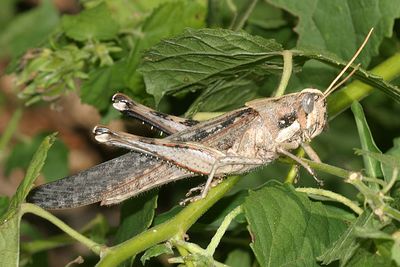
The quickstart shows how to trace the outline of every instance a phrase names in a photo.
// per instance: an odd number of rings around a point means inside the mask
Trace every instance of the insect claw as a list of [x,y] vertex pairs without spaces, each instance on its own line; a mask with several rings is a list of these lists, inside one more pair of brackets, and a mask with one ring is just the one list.
[[198,186],[190,189],[185,195],[186,197],[190,197],[194,192],[199,192],[199,191],[201,192],[204,188],[205,184],[202,184]]
[[313,176],[314,180],[316,181],[319,187],[323,187],[324,185],[324,181],[318,178],[314,175]]
[[200,200],[204,198],[200,195],[198,195],[196,196],[187,198],[179,202],[179,205],[184,206],[186,206],[188,203],[192,203],[199,200]]

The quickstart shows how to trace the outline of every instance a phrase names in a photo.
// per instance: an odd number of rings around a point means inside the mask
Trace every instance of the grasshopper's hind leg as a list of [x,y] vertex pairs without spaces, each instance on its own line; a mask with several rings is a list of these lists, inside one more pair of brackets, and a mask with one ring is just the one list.
[[[259,158],[250,158],[239,156],[223,156],[225,157],[218,158],[213,165],[211,171],[208,175],[208,178],[205,184],[201,185],[190,190],[186,196],[190,196],[193,192],[198,191],[202,191],[199,195],[188,198],[180,202],[181,206],[189,202],[193,202],[206,197],[211,187],[212,187],[218,184],[222,181],[222,176],[215,177],[216,173],[217,173],[218,169],[228,166],[235,168],[234,166],[260,166],[265,164],[264,160]],[[231,171],[227,170],[227,174],[231,173]],[[235,172],[240,172],[239,170]]]
[[113,107],[127,116],[132,117],[141,121],[144,123],[149,124],[153,129],[153,127],[168,135],[184,130],[198,123],[198,121],[187,119],[165,114],[149,108],[134,101],[127,96],[121,93],[117,93],[112,97]]
[[105,127],[97,126],[94,130],[95,137],[98,142],[125,148],[155,156],[170,163],[194,173],[208,175],[207,181],[201,194],[200,198],[204,198],[207,194],[215,176],[219,177],[223,175],[234,173],[239,173],[243,170],[247,170],[249,165],[258,166],[265,164],[264,159],[256,158],[250,158],[237,155],[229,155],[216,149],[198,143],[188,142],[179,142],[168,138],[162,139],[158,139],[142,137],[126,133],[113,131]]
[[94,130],[95,139],[101,143],[103,143],[136,151],[155,156],[163,160],[194,173],[208,175],[212,170],[213,164],[218,158],[226,156],[225,153],[213,148],[197,143],[176,141],[169,138],[160,139],[143,137],[121,132],[112,131],[106,127],[101,126],[97,126]]
[[213,179],[218,169],[223,167],[226,166],[231,166],[234,168],[233,166],[241,165],[246,166],[252,165],[253,166],[260,166],[264,164],[265,163],[263,159],[257,158],[249,158],[241,156],[227,156],[219,158],[218,158],[216,162],[214,163],[203,190],[201,194],[201,198],[205,198],[208,192],[213,181]]

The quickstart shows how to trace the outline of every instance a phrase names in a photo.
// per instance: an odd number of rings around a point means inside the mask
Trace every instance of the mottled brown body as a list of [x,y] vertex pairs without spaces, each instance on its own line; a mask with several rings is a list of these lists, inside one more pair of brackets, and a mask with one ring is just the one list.
[[113,107],[129,116],[139,119],[170,135],[163,139],[146,138],[119,132],[114,132],[105,127],[97,126],[94,130],[96,141],[133,150],[125,155],[103,163],[78,174],[35,188],[28,197],[29,201],[48,209],[70,208],[99,202],[103,205],[114,204],[155,187],[177,180],[199,175],[207,175],[208,179],[203,189],[201,197],[205,196],[214,177],[247,172],[258,166],[267,164],[282,154],[292,158],[313,174],[312,169],[289,151],[302,145],[310,158],[319,161],[318,155],[306,144],[323,131],[327,121],[326,97],[348,79],[356,71],[357,65],[343,81],[336,83],[350,67],[365,45],[372,32],[372,28],[364,41],[351,60],[324,92],[314,89],[305,89],[300,92],[274,98],[267,98],[250,101],[242,108],[204,122],[183,119],[158,112],[136,103],[120,93],[113,96]]
[[[34,188],[29,197],[30,201],[48,209],[70,208],[99,202],[103,205],[115,204],[150,189],[176,180],[199,175],[209,175],[214,171],[213,176],[218,177],[247,172],[258,166],[268,164],[279,156],[278,148],[286,150],[295,149],[302,143],[307,142],[320,133],[326,123],[326,103],[321,92],[314,89],[306,89],[301,92],[287,95],[277,98],[268,98],[256,100],[246,103],[246,107],[233,111],[208,121],[200,122],[174,117],[154,111],[137,104],[122,94],[118,94],[113,97],[114,107],[126,114],[142,120],[162,131],[173,134],[163,139],[156,139],[115,132],[103,127],[96,127],[94,131],[97,140],[109,144],[127,148],[134,151],[72,176]],[[145,120],[141,118],[151,113],[150,117]],[[215,167],[216,162],[221,162],[219,166]]]

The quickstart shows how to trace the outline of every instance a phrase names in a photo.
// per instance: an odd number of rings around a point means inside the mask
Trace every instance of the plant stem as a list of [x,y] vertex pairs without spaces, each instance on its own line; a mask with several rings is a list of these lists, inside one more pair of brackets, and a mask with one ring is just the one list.
[[284,50],[282,53],[284,65],[283,66],[283,70],[282,75],[279,86],[278,87],[274,95],[276,97],[282,96],[284,93],[287,87],[290,77],[292,73],[292,67],[293,69],[292,62],[292,52],[288,50]]
[[247,20],[252,12],[258,0],[249,0],[247,5],[243,14],[239,16],[239,20],[237,21],[235,21],[235,25],[233,28],[234,31],[237,31],[243,28],[244,25]]
[[317,195],[327,197],[331,199],[341,203],[345,205],[351,209],[356,213],[359,215],[364,211],[354,203],[354,202],[347,198],[341,195],[328,190],[313,188],[296,188],[296,191],[306,193],[306,194]]
[[213,237],[206,249],[208,255],[212,256],[213,255],[223,236],[233,219],[241,213],[242,213],[242,207],[238,206],[227,215],[219,227],[216,233]]
[[388,216],[398,221],[399,223],[400,221],[400,211],[397,210],[393,208],[388,205],[387,205],[383,208],[383,212]]
[[[342,178],[347,179],[351,172],[347,170],[338,167],[323,163],[319,163],[305,158],[301,158],[301,160],[314,169],[320,171],[334,175]],[[284,163],[291,164],[295,164],[297,163],[293,160],[288,158],[280,158],[279,161]],[[291,181],[284,181],[288,183]]]
[[[328,98],[328,106],[329,120],[333,119],[342,112],[348,108],[356,100],[360,100],[365,97],[373,91],[373,87],[357,80],[352,82],[347,86],[342,89],[335,92],[331,94]],[[371,70],[370,72],[376,75],[380,76],[386,81],[390,81],[399,76],[400,76],[400,53],[396,53],[396,54],[386,60]],[[203,119],[215,117],[224,113],[220,112],[198,112],[195,116]]]
[[239,181],[239,176],[233,176],[226,179],[219,185],[211,189],[205,198],[190,204],[175,216],[169,220],[163,223],[153,227],[122,243],[110,248],[103,254],[101,259],[96,266],[115,266],[134,255],[135,255],[145,250],[150,247],[167,240],[177,235],[183,236],[186,231],[212,206]]
[[[329,119],[331,120],[350,106],[352,102],[356,100],[360,100],[368,95],[373,89],[373,87],[357,80],[352,82],[347,86],[341,90],[334,93],[328,98],[329,115]],[[400,74],[400,53],[396,53],[391,57],[387,59],[383,62],[371,70],[370,72],[376,75],[381,76],[384,80],[389,81],[399,76]]]
[[49,221],[58,227],[67,234],[73,238],[87,247],[93,252],[98,255],[100,255],[107,250],[105,246],[97,243],[86,237],[70,227],[62,221],[50,213],[36,205],[29,203],[23,203],[21,206],[21,210],[22,214],[27,213],[31,213],[43,218]]
[[[286,178],[285,179],[285,183],[292,184],[296,183],[295,182],[295,180],[298,174],[298,166],[294,161],[294,163],[291,167],[288,173]],[[300,148],[296,155],[297,157],[302,158],[304,157],[305,153],[304,149],[302,148]]]

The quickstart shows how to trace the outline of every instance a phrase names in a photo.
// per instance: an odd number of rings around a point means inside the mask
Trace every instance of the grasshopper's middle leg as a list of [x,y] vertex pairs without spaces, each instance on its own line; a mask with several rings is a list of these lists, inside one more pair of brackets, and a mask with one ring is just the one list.
[[283,149],[278,149],[278,151],[279,153],[288,157],[292,159],[301,165],[309,174],[313,176],[314,180],[318,183],[319,186],[323,186],[323,184],[324,184],[322,180],[318,179],[313,169],[305,162],[302,159]]

